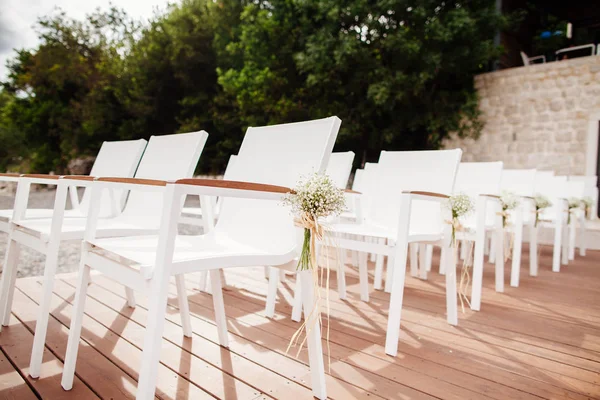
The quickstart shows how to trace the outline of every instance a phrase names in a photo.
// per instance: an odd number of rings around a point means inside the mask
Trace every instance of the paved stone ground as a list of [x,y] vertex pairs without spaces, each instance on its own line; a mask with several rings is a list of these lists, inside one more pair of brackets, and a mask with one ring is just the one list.
[[[43,271],[45,256],[35,251],[24,247],[21,253],[18,269],[18,277],[22,277],[43,275]],[[78,267],[80,242],[61,242],[59,254],[59,259],[57,272],[60,273],[76,271]],[[53,208],[55,190],[45,190],[43,191],[31,192],[28,205],[31,208]],[[0,193],[0,209],[8,209],[12,208],[14,201],[14,196],[10,194]],[[3,267],[7,241],[7,234],[0,232],[0,265]],[[199,228],[186,225],[180,225],[179,229],[179,233],[184,234],[196,234],[200,232]],[[186,206],[198,206],[199,200],[190,198],[186,202]]]

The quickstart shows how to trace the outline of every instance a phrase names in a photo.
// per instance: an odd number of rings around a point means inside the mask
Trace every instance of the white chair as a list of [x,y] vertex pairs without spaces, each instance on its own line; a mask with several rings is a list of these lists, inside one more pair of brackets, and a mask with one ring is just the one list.
[[[154,399],[154,397],[170,277],[198,271],[210,270],[216,319],[221,346],[228,346],[227,329],[219,273],[219,269],[259,265],[295,267],[294,259],[297,254],[297,230],[289,209],[281,205],[282,196],[291,189],[274,185],[294,186],[300,176],[315,171],[324,171],[341,122],[336,116],[315,121],[248,129],[241,146],[231,178],[236,181],[184,179],[176,183],[154,182],[152,186],[141,183],[127,185],[128,190],[160,191],[165,200],[158,236],[130,237],[115,239],[97,239],[95,234],[97,219],[95,215],[90,216],[85,238],[63,375],[62,386],[68,390],[72,387],[90,268],[94,269],[133,289],[150,293],[146,331],[136,399]],[[176,227],[181,208],[181,197],[189,194],[223,197],[220,216],[213,230],[203,236],[178,236]],[[315,324],[309,332],[307,341],[314,396],[320,399],[326,399],[324,367],[319,324]],[[312,270],[299,272],[299,279],[302,283],[305,313],[313,307],[313,293]],[[183,334],[191,334],[186,298],[180,298],[180,310],[186,326]],[[107,179],[95,183],[94,190],[123,185]]]
[[567,221],[568,211],[568,204],[566,188],[566,177],[556,177],[552,171],[537,171],[536,176],[535,189],[535,193],[547,196],[553,205],[541,211],[539,216],[538,227],[546,227],[552,229],[554,233],[553,258],[552,267],[552,272],[559,272],[561,263],[566,264],[568,263],[567,245],[568,241],[566,236],[567,230],[565,227]]
[[341,189],[346,189],[347,187],[352,168],[352,164],[355,157],[355,153],[351,151],[346,152],[335,152],[331,154],[325,174],[329,176],[335,186]]
[[532,57],[528,57],[527,54],[522,51],[520,53],[524,66],[527,66],[535,63],[536,61],[541,60],[541,63],[546,63],[546,59],[544,55],[540,56]]
[[[568,218],[568,260],[574,260],[575,254],[577,225],[579,222],[581,236],[580,240],[583,244],[585,240],[585,211],[581,208],[579,208],[570,210],[570,215]],[[567,198],[574,198],[580,200],[585,196],[585,181],[567,180],[565,183],[565,192]],[[584,248],[580,245],[580,251]]]
[[[39,377],[43,353],[58,255],[59,243],[64,240],[82,240],[85,232],[86,218],[63,216],[68,186],[90,186],[94,177],[78,177],[71,179],[46,179],[47,183],[57,185],[57,190],[52,218],[23,219],[27,204],[30,182],[40,182],[44,179],[35,180],[26,175],[19,181],[15,203],[15,211],[11,223],[9,240],[4,271],[1,282],[0,305],[0,319],[4,326],[8,325],[15,283],[18,258],[21,246],[26,246],[46,255],[43,286],[32,351],[29,374],[34,378]],[[208,135],[203,131],[192,133],[151,137],[135,174],[136,178],[150,180],[158,178],[175,179],[182,177],[191,177],[196,166]],[[157,232],[160,224],[160,214],[163,200],[161,195],[132,192],[122,213],[114,217],[102,218],[98,221],[96,234],[100,237],[112,237],[136,234],[143,235]],[[103,197],[123,188],[115,188],[106,192],[89,209],[97,217],[101,212]],[[134,306],[133,292],[128,290],[127,294],[129,306]],[[117,171],[123,175],[128,171]],[[119,177],[114,179],[132,179]]]
[[[590,219],[597,219],[598,192],[599,193],[597,185],[598,180],[597,176],[569,176],[568,180],[571,181],[584,183],[584,197],[589,197],[592,201],[591,214]],[[580,223],[580,234],[579,247],[581,256],[586,256],[586,250],[587,240],[586,229],[587,219],[585,212],[581,214]]]
[[[474,242],[473,265],[473,276],[471,300],[471,308],[479,311],[484,260],[484,249],[487,235],[494,235],[497,255],[495,262],[495,273],[496,291],[504,292],[504,259],[503,255],[504,233],[502,217],[499,213],[502,209],[500,201],[500,189],[503,167],[503,162],[477,162],[475,163],[461,163],[459,166],[454,187],[454,193],[464,193],[475,201],[475,213],[465,216],[461,221],[465,230],[456,232],[456,239],[461,242],[461,258],[470,258],[471,254],[467,254],[468,242]],[[444,264],[444,260],[440,259],[440,270]],[[444,253],[442,258],[447,257]]]
[[[212,218],[207,219],[203,219],[202,207],[184,207],[182,210],[182,215],[179,222],[191,225],[202,226],[205,230],[209,229],[206,225],[207,222],[213,225],[218,217],[220,206],[219,198],[212,198],[210,204],[211,208]],[[223,179],[228,179],[228,172],[235,162],[236,155],[231,155],[228,161],[224,174]]]
[[[147,143],[144,139],[126,141],[104,142],[99,151],[89,176],[109,176],[130,177],[134,175]],[[69,191],[72,208],[64,212],[65,217],[84,217],[89,205],[89,194],[85,190],[80,202],[76,187],[70,187]],[[126,198],[126,192],[106,194],[102,201],[101,205],[104,215],[116,215],[122,211]],[[28,208],[23,218],[52,218],[53,209],[46,209]],[[0,231],[8,233],[10,220],[13,215],[14,209],[0,210]],[[0,180],[18,182],[18,174],[0,174]]]
[[[509,212],[515,224],[520,222],[522,226],[516,228],[520,230],[524,227],[527,227],[529,234],[530,276],[537,276],[538,265],[537,256],[537,228],[535,225],[536,208],[535,207],[535,193],[536,169],[504,169],[502,177],[501,190],[511,192],[520,197],[520,204],[517,209]],[[515,233],[511,274],[511,286],[518,287],[520,276],[520,267],[522,243],[522,232],[519,240]]]
[[[360,251],[359,274],[361,299],[368,301],[369,296],[367,266],[365,253],[374,253],[388,257],[388,265],[386,277],[386,286],[391,282],[391,295],[386,342],[386,354],[396,355],[397,351],[408,247],[409,243],[442,244],[443,248],[449,250],[451,243],[451,225],[445,222],[451,219],[449,209],[443,205],[452,192],[456,173],[462,152],[459,148],[455,150],[399,152],[382,151],[377,166],[377,178],[371,182],[373,191],[364,221],[357,223],[345,223],[333,224],[330,229],[338,236],[335,240],[340,248]],[[450,251],[446,261],[446,293],[447,319],[450,324],[457,325],[457,300],[454,252]],[[357,239],[347,239],[348,235],[354,235],[358,237],[373,238],[373,242]]]

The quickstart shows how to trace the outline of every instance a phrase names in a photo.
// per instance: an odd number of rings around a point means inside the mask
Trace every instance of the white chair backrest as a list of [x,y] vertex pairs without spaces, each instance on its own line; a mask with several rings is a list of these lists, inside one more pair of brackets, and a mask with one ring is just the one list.
[[585,187],[584,192],[584,196],[591,197],[595,201],[597,201],[598,195],[597,176],[569,176],[567,180],[572,181],[583,182]]
[[355,155],[351,150],[347,152],[335,152],[331,154],[327,168],[325,173],[330,177],[332,181],[338,188],[345,189],[347,188],[348,182],[352,167]]
[[[144,179],[173,180],[192,177],[209,134],[203,130],[199,132],[156,136],[151,137],[134,177]],[[163,193],[132,191],[127,202],[123,215],[132,216],[143,216],[159,220],[162,208]]]
[[[452,195],[454,186],[456,174],[462,154],[460,149],[453,150],[425,151],[382,151],[377,168],[376,193],[370,206],[367,215],[374,223],[388,228],[393,232],[397,231],[399,219],[400,194],[404,191],[424,191]],[[412,203],[411,214],[411,228],[421,227],[429,231],[433,230],[437,231],[442,229],[443,224],[440,204],[417,200]]]
[[458,169],[454,189],[454,193],[465,193],[474,199],[481,194],[490,194],[499,195],[501,191],[501,183],[503,171],[503,162],[461,162]]
[[237,156],[235,155],[230,155],[230,157],[227,164],[223,179],[227,180],[231,180],[229,178],[230,171],[235,163]]
[[363,189],[364,175],[364,169],[357,169],[355,172],[352,184],[352,190],[363,193],[362,187]]
[[[324,172],[337,136],[341,122],[336,116],[323,119],[262,127],[251,127],[247,130],[234,165],[228,170],[228,179],[240,181],[277,185],[293,188],[301,177],[316,172]],[[219,218],[214,231],[215,235],[223,235],[251,246],[273,253],[285,253],[296,248],[297,242],[296,229],[293,223],[293,217],[288,207],[284,207],[281,202],[239,198],[223,198]]]
[[[89,176],[100,177],[133,177],[135,173],[147,143],[144,139],[137,140],[106,142],[103,143],[98,153]],[[126,199],[127,191],[121,190],[114,190],[110,192],[106,191],[102,194],[100,204],[100,215],[114,215],[120,213],[123,209]],[[89,191],[85,190],[80,203],[81,210],[87,212],[89,207],[90,197]]]
[[568,177],[564,177],[567,179],[565,184],[566,192],[565,196],[568,198],[573,197],[578,199],[582,199],[585,195],[585,182],[581,181],[572,180],[568,180]]
[[531,197],[535,195],[536,169],[504,169],[502,173],[501,190],[512,192],[520,196],[527,196]]

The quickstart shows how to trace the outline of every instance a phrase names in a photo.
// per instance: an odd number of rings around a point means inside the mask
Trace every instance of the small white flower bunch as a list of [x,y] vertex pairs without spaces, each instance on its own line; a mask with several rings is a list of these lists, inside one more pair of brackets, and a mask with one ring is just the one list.
[[451,196],[448,200],[448,207],[451,211],[453,220],[469,214],[474,210],[474,203],[472,199],[467,195],[463,193],[459,193]]
[[593,200],[591,197],[587,196],[583,198],[582,197],[581,202],[584,208],[585,214],[587,219],[591,218],[591,212],[593,204]]
[[315,219],[332,215],[338,215],[346,209],[344,191],[336,187],[328,176],[324,174],[314,173],[306,177],[302,177],[295,188],[293,193],[288,194],[284,199],[284,204],[291,206],[293,212],[300,216],[307,215]]
[[508,223],[508,215],[507,211],[515,209],[519,204],[519,199],[513,192],[503,191],[500,196],[500,200],[502,207],[502,215],[503,227],[506,227]]
[[568,197],[568,205],[569,209],[572,209],[581,207],[582,202],[581,201],[579,198],[574,197],[570,197],[569,199]]
[[460,228],[460,218],[469,214],[474,210],[474,203],[472,199],[467,195],[463,193],[459,193],[449,197],[446,207],[451,211],[452,217],[451,225],[452,225],[451,243],[456,246],[455,239],[455,234],[457,229]]
[[551,207],[552,205],[551,201],[545,196],[540,194],[536,194],[535,198],[534,196],[536,210],[535,225],[533,226],[537,226],[538,221],[541,210]]

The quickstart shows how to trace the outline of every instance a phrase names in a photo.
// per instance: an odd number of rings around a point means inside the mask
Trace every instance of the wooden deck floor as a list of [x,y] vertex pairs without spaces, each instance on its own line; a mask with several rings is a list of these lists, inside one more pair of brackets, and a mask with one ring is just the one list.
[[[383,349],[389,295],[373,291],[370,304],[359,301],[357,272],[348,266],[349,300],[342,302],[332,295],[331,312],[331,370],[327,377],[328,395],[335,399],[371,398],[418,399],[432,398],[459,399],[600,398],[600,252],[590,251],[585,258],[579,257],[560,273],[550,273],[550,248],[543,248],[539,278],[530,278],[527,273],[528,253],[524,251],[521,286],[500,294],[493,291],[493,268],[489,264],[485,272],[482,311],[459,313],[459,327],[446,324],[443,278],[433,272],[427,282],[408,277],[398,358],[386,356]],[[210,296],[197,291],[197,276],[188,276],[188,291],[193,321],[194,337],[186,340],[182,336],[176,298],[171,298],[164,335],[162,361],[159,371],[157,397],[163,399],[256,399],[260,398],[311,399],[311,392],[305,350],[298,359],[284,353],[290,337],[298,326],[290,318],[292,277],[281,288],[275,320],[269,320],[262,315],[267,285],[261,268],[227,271],[225,297],[230,343],[229,351],[218,346]],[[146,299],[139,294],[137,309],[126,307],[123,288],[100,276],[95,276],[89,291],[74,389],[65,393],[59,385],[74,295],[74,275],[63,275],[56,281],[42,376],[34,381],[27,374],[40,288],[39,280],[31,278],[18,280],[11,324],[0,333],[0,398],[5,399],[121,399],[134,397],[146,319]]]

